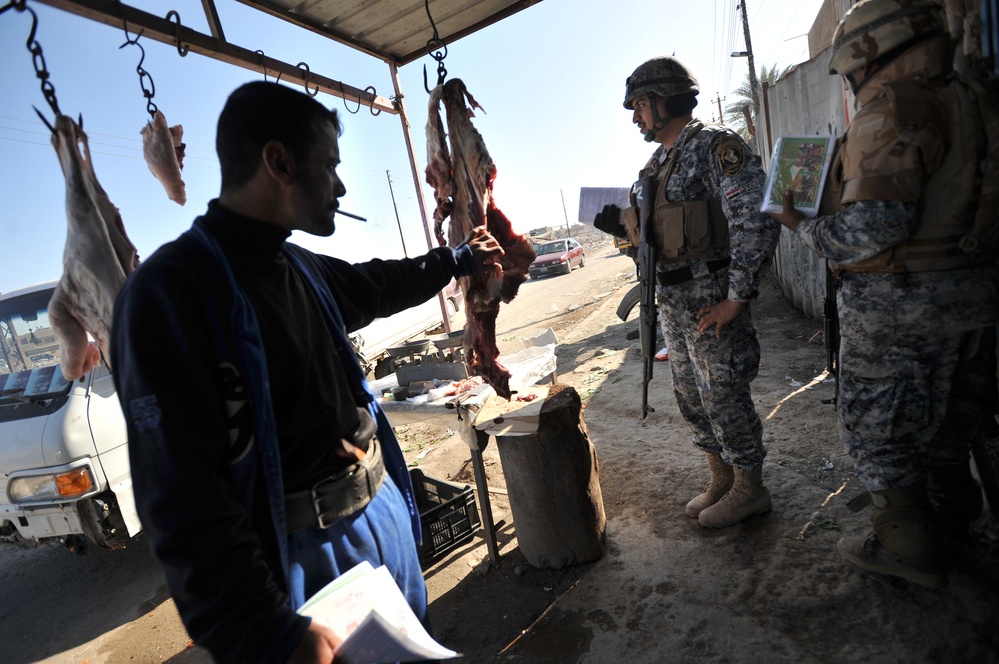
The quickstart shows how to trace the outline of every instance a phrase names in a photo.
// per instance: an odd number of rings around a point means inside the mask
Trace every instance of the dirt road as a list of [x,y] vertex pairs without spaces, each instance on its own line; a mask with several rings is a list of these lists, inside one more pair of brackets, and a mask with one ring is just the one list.
[[[992,514],[985,512],[969,542],[950,542],[950,585],[939,592],[860,572],[840,560],[835,548],[838,537],[866,531],[870,513],[851,514],[845,502],[861,491],[837,436],[835,410],[823,401],[833,396],[834,386],[822,373],[825,362],[819,322],[804,318],[766,281],[753,310],[762,350],[760,371],[752,389],[768,452],[763,475],[775,502],[772,512],[722,530],[706,530],[683,514],[683,504],[702,489],[708,474],[673,400],[668,362],[658,363],[649,396],[656,413],[640,419],[641,362],[636,342],[625,338],[635,322],[622,323],[613,313],[634,273],[630,262],[607,247],[591,251],[585,268],[566,275],[525,282],[519,298],[501,310],[497,337],[503,354],[520,348],[520,339],[551,326],[558,336],[558,381],[580,393],[590,438],[596,448],[607,523],[607,551],[600,561],[561,570],[535,570],[520,556],[495,443],[483,453],[499,540],[500,563],[488,565],[484,540],[478,535],[425,570],[436,637],[474,664],[495,662],[604,664],[610,662],[858,663],[939,662],[999,663],[999,537]],[[208,662],[203,651],[190,647],[160,578],[141,541],[124,552],[93,551],[82,559],[58,549],[18,551],[0,547],[0,636],[4,661],[109,664],[168,661],[183,664]],[[396,429],[409,461],[435,477],[473,485],[468,448],[451,428],[411,425]]]

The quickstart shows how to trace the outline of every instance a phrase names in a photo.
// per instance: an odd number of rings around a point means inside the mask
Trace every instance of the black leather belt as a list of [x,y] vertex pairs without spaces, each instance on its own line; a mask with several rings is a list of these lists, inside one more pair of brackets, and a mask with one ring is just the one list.
[[[693,279],[695,275],[689,266],[670,271],[657,273],[657,279],[659,284],[663,286],[673,286]],[[705,263],[709,274],[727,267],[730,263],[730,258],[727,257],[723,259],[710,260]]]
[[298,492],[285,497],[286,529],[288,533],[310,527],[327,528],[343,518],[365,507],[374,497],[384,480],[385,467],[378,439],[372,438],[365,458],[333,476],[320,481],[311,490]]

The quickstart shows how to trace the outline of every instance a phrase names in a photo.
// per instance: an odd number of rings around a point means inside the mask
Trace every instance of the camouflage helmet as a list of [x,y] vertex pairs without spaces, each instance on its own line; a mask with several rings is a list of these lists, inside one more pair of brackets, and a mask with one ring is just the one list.
[[655,94],[665,98],[681,94],[692,93],[696,95],[699,91],[697,80],[686,66],[674,57],[667,56],[649,60],[639,66],[626,81],[626,94],[623,107],[632,111],[634,98],[648,94]]
[[945,32],[944,18],[941,6],[929,0],[861,0],[847,12],[835,31],[829,70],[830,74],[847,75],[900,47],[928,36]]

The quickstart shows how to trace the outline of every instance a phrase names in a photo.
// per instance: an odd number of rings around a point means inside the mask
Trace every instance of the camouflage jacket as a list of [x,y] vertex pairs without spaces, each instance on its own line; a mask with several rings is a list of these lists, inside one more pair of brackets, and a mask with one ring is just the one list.
[[[688,124],[677,138],[675,144],[683,146],[674,172],[667,183],[666,196],[670,202],[718,199],[729,225],[729,247],[713,249],[713,254],[705,257],[704,261],[730,257],[728,298],[737,301],[748,301],[755,298],[766,267],[770,264],[780,233],[780,224],[760,211],[765,179],[760,160],[737,134],[721,125],[707,124],[684,144],[696,120]],[[666,160],[670,148],[661,145],[640,175],[661,175],[658,170]],[[662,258],[657,265],[657,271],[670,271],[683,265]]]

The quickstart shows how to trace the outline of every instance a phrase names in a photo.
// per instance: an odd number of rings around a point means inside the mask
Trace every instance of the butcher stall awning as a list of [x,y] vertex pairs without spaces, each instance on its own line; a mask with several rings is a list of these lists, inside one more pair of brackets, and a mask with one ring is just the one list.
[[542,0],[429,0],[361,0],[238,0],[244,4],[260,10],[399,66],[406,64],[427,54],[427,42],[434,36],[427,12],[427,6],[442,42],[449,44],[536,3]]

